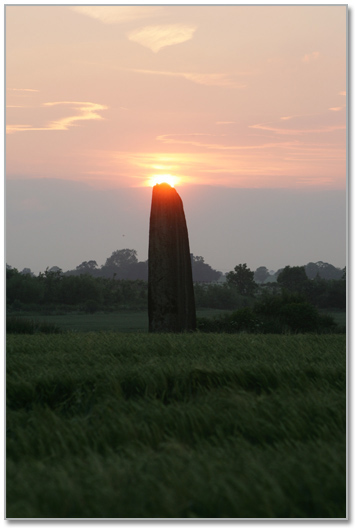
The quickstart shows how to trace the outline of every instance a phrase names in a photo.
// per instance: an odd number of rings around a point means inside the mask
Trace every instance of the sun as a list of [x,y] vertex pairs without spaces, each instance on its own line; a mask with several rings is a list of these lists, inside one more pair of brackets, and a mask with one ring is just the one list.
[[175,186],[177,179],[174,175],[168,174],[163,174],[159,175],[153,175],[151,179],[150,180],[150,184],[151,186],[155,186],[157,184],[167,183],[168,184],[172,187],[176,187]]

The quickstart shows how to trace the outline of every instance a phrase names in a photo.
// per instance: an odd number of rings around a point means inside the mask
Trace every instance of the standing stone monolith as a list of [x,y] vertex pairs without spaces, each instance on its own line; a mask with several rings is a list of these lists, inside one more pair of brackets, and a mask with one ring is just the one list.
[[149,332],[177,332],[192,331],[196,329],[196,315],[188,234],[182,200],[176,190],[168,184],[162,183],[153,187],[150,221],[149,240],[148,293]]

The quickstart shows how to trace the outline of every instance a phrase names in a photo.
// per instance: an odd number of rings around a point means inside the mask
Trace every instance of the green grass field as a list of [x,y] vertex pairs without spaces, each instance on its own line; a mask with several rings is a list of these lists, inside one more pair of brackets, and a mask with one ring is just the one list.
[[58,335],[8,335],[7,343],[7,518],[344,518],[346,514],[346,368],[345,335],[225,335],[221,334],[155,335],[140,333],[87,332]]

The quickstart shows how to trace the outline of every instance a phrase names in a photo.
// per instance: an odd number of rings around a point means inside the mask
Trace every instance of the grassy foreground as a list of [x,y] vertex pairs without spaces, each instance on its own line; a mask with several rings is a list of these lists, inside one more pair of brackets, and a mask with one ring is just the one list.
[[346,368],[345,335],[202,335],[159,335],[100,332],[57,335],[8,335],[7,343],[7,518],[344,518],[346,514]]

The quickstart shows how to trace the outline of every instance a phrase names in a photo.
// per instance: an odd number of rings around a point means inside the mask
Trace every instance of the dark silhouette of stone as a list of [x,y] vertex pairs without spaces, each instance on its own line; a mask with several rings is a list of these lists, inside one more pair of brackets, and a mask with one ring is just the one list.
[[182,200],[176,190],[166,183],[154,185],[153,190],[150,220],[149,242],[148,299],[149,332],[176,332],[191,331],[196,329],[196,316],[188,235]]

